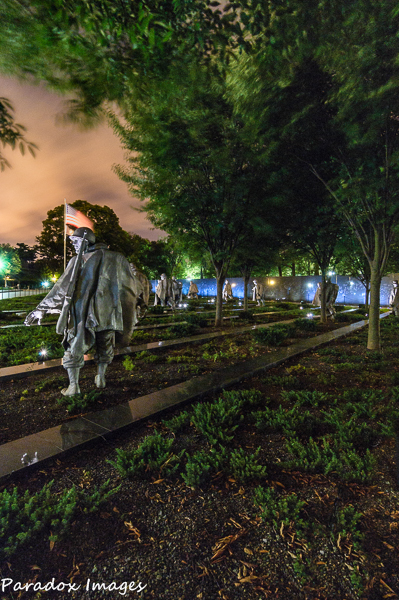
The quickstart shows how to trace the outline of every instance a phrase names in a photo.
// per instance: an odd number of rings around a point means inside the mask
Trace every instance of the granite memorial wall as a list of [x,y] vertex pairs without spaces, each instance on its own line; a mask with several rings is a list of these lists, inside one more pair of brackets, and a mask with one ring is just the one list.
[[[313,298],[318,284],[321,280],[321,276],[287,276],[285,277],[256,277],[257,281],[265,286],[267,298],[278,300],[311,302]],[[365,288],[361,282],[353,277],[332,275],[331,281],[340,285],[336,304],[365,304]],[[216,279],[193,279],[198,287],[200,297],[216,297]],[[382,279],[381,287],[380,302],[382,306],[387,306],[393,279],[399,279],[399,274],[390,274]],[[243,278],[227,278],[232,285],[233,297],[240,299],[244,299],[244,285]],[[190,280],[180,280],[183,284],[183,296],[187,296]],[[248,286],[248,297],[252,298],[253,277]],[[151,280],[152,292],[155,292],[157,281]]]

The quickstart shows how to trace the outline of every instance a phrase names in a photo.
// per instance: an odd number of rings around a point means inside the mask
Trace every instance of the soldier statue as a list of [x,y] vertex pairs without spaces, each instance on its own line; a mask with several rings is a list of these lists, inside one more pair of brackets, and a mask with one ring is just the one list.
[[190,281],[189,289],[188,292],[187,297],[190,299],[198,299],[198,295],[199,291],[197,285],[192,281]]
[[147,277],[140,271],[136,267],[132,262],[130,265],[133,277],[135,279],[138,292],[138,296],[136,302],[136,307],[137,319],[143,319],[146,313],[149,303],[150,287],[150,283]]
[[122,254],[108,250],[105,244],[97,243],[93,231],[86,227],[80,227],[69,237],[77,255],[70,260],[63,274],[47,295],[25,319],[25,325],[29,326],[37,319],[39,324],[46,313],[60,313],[56,328],[57,333],[63,335],[62,343],[64,348],[63,366],[67,371],[69,379],[69,386],[61,391],[62,395],[69,396],[80,393],[79,380],[80,369],[84,366],[84,356],[91,348],[95,348],[95,360],[98,366],[95,381],[97,388],[105,388],[105,373],[108,366],[113,360],[115,344],[125,346],[129,344],[133,328],[137,321],[136,312],[136,302],[139,292],[128,262]]
[[159,302],[161,306],[166,306],[171,296],[171,289],[170,282],[167,278],[166,274],[163,273],[158,281],[155,292],[155,298],[154,303],[155,307]]
[[171,281],[171,286],[173,303],[174,305],[178,304],[182,302],[182,289],[183,285],[181,282],[177,281],[175,277],[173,275]]
[[253,296],[253,301],[256,301],[258,306],[262,305],[263,307],[264,301],[264,286],[260,283],[257,282],[257,280],[253,280],[254,287],[252,288]]
[[326,284],[326,305],[327,317],[331,318],[333,321],[335,316],[336,310],[334,304],[338,295],[339,287],[337,284],[333,284],[329,278]]
[[232,300],[233,298],[231,285],[227,279],[226,278],[222,292],[222,294],[223,300],[227,301],[228,300]]
[[389,306],[392,307],[392,311],[394,315],[395,316],[399,316],[399,291],[398,280],[393,280],[392,285],[393,285],[389,298]]
[[312,305],[315,306],[320,307],[321,305],[321,294],[322,290],[321,286],[321,282],[319,282],[317,286],[317,288],[314,297],[312,301]]
[[[327,317],[331,318],[333,321],[336,313],[334,305],[336,299],[338,294],[339,288],[338,284],[332,284],[331,279],[327,279],[325,286],[325,297]],[[322,286],[321,282],[319,282],[316,291],[312,304],[315,306],[321,306]]]

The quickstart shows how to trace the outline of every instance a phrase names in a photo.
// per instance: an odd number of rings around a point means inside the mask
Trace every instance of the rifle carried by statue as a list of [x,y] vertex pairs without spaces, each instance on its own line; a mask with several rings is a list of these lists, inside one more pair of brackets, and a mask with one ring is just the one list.
[[82,238],[82,242],[73,269],[71,277],[65,297],[61,313],[56,326],[56,332],[59,334],[65,334],[67,328],[69,315],[75,290],[77,281],[81,268],[83,260],[83,253],[86,246],[86,231],[85,231]]

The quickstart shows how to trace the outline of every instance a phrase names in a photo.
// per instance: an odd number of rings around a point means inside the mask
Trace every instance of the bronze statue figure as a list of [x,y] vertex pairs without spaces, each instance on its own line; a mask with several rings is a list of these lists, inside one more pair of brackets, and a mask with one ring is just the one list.
[[84,364],[84,356],[91,348],[95,348],[95,360],[98,366],[94,384],[99,388],[105,388],[105,373],[108,366],[113,360],[115,344],[125,346],[129,344],[133,328],[137,321],[136,306],[139,289],[128,262],[122,254],[108,250],[105,244],[97,243],[93,231],[86,227],[77,228],[70,238],[77,255],[70,260],[63,274],[47,295],[25,319],[25,325],[30,325],[36,320],[40,321],[46,313],[59,313],[56,331],[64,337],[62,342],[64,349],[63,366],[67,371],[69,379],[69,387],[62,390],[62,394],[68,396],[80,393],[79,382],[79,373]]

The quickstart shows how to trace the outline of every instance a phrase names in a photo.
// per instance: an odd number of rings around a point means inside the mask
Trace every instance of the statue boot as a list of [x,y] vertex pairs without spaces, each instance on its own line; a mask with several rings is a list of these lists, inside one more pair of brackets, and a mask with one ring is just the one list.
[[108,364],[106,363],[99,363],[98,366],[97,374],[95,377],[95,383],[96,387],[101,389],[106,387],[105,373],[108,366]]
[[80,394],[79,380],[79,376],[80,368],[66,368],[69,379],[69,384],[68,388],[61,389],[61,393],[65,396],[71,396],[76,394]]

